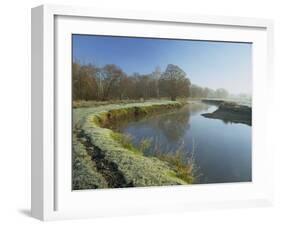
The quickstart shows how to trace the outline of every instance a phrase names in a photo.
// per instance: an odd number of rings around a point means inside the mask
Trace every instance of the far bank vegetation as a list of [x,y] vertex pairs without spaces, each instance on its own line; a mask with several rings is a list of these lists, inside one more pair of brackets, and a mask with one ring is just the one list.
[[179,97],[184,98],[188,97],[197,98],[204,98],[208,97],[213,98],[227,98],[229,94],[226,90],[221,88],[216,90],[205,88],[192,84],[185,71],[182,70],[179,66],[171,64],[167,65],[166,69],[162,72],[159,67],[156,67],[154,71],[148,74],[135,73],[128,75],[118,66],[113,64],[108,64],[102,67],[99,67],[93,64],[84,65],[76,61],[72,64],[73,86],[73,100],[76,101],[80,100],[91,101],[103,101],[116,100],[120,101],[125,100],[144,100],[151,99],[168,98],[174,101]]

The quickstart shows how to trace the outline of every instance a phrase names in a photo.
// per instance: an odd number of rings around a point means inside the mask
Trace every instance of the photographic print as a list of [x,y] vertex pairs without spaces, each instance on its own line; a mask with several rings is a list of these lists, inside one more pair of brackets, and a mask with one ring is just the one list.
[[252,109],[251,105],[252,93],[252,43],[158,38],[130,37],[72,34],[72,186],[72,190],[136,187],[181,185],[237,182],[252,182]]

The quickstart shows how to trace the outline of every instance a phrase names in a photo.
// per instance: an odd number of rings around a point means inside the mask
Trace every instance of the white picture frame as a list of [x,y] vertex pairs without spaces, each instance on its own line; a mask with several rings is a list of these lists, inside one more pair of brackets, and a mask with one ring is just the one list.
[[[272,154],[266,139],[267,118],[270,113],[270,103],[264,107],[263,100],[270,97],[272,91],[273,35],[273,24],[271,20],[261,19],[215,16],[188,15],[178,14],[93,9],[80,7],[49,5],[44,5],[32,9],[32,187],[32,194],[31,209],[32,216],[42,220],[49,220],[92,217],[179,211],[214,208],[243,207],[271,205],[273,201]],[[161,187],[92,190],[71,192],[70,182],[71,174],[71,146],[70,142],[71,132],[71,104],[68,100],[71,93],[71,70],[69,65],[71,53],[69,35],[76,32],[83,33],[92,33],[145,36],[162,37],[187,37],[187,33],[181,32],[178,26],[191,32],[187,38],[208,40],[239,41],[249,41],[254,43],[253,62],[253,181],[249,183],[238,183]]]

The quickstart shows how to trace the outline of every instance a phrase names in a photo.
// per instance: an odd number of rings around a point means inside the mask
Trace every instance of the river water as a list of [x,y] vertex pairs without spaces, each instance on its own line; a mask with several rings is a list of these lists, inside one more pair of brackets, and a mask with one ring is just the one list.
[[155,147],[162,152],[172,153],[179,149],[186,154],[186,159],[193,154],[198,171],[199,178],[196,183],[212,183],[235,182],[244,182],[252,180],[251,139],[251,126],[241,124],[225,122],[218,119],[212,119],[201,116],[202,113],[212,112],[218,107],[198,102],[194,102],[174,112],[165,113],[144,118],[137,120],[125,122],[121,122],[117,125],[115,125],[115,129],[122,133],[129,134],[132,138],[133,144],[138,145],[144,139],[149,139],[151,143],[150,147],[144,153],[149,156]]

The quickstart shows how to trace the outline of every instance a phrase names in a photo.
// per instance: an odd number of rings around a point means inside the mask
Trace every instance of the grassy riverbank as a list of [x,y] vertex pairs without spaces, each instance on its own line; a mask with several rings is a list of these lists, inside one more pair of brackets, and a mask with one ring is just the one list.
[[111,123],[122,119],[148,115],[183,107],[183,103],[173,101],[155,101],[153,102],[121,104],[111,104],[102,106],[85,108],[78,108],[73,110],[73,189],[105,188],[120,187],[135,187],[146,186],[169,185],[177,185],[191,183],[193,178],[191,172],[183,173],[183,168],[175,165],[172,161],[165,161],[165,158],[148,157],[143,155],[142,151],[128,143],[122,142],[122,134],[117,134],[106,127]]

